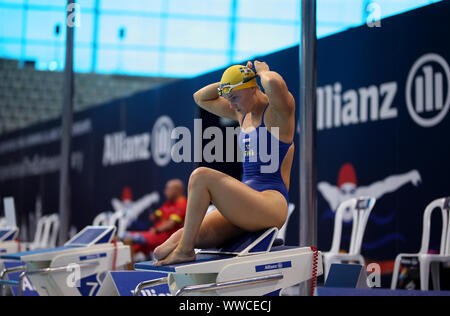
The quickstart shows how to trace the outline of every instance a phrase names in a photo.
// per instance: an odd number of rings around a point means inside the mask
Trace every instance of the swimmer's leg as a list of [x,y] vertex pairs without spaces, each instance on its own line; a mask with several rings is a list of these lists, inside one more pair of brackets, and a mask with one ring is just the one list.
[[[202,249],[214,248],[221,245],[231,238],[235,237],[243,233],[245,231],[230,223],[218,210],[214,210],[206,215],[201,225],[195,246],[195,248]],[[176,232],[164,243],[155,249],[153,254],[156,260],[161,260],[167,257],[178,245],[183,233],[184,228],[181,228]]]
[[164,243],[156,248],[153,253],[154,258],[158,260],[161,260],[165,258],[176,248],[178,244],[181,239],[183,232],[183,228],[182,228],[177,231],[170,236]]
[[206,211],[211,201],[216,206],[223,216],[232,224],[246,231],[257,231],[265,228],[274,227],[280,228],[284,223],[287,215],[287,203],[283,196],[279,192],[270,190],[262,192],[256,191],[234,178],[215,170],[203,167],[197,169],[192,173],[189,184],[188,200],[186,218],[184,228],[181,239],[175,249],[163,260],[157,262],[156,265],[164,265],[195,260],[195,256],[194,249]]

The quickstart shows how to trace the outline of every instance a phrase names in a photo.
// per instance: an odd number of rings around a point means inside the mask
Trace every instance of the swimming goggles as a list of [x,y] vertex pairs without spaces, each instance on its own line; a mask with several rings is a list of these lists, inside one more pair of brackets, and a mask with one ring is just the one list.
[[253,76],[246,78],[241,82],[233,85],[229,84],[221,84],[219,88],[218,87],[218,92],[219,96],[223,96],[228,94],[232,91],[231,90],[248,82],[256,78],[256,74],[255,76]]

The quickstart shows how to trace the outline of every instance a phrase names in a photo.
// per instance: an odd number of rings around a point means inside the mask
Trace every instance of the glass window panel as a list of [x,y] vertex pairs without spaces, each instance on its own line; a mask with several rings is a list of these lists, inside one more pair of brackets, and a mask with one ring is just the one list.
[[124,50],[117,50],[99,49],[98,52],[97,63],[97,67],[96,71],[101,73],[140,74],[145,74],[152,75],[158,73],[159,59],[158,52]]
[[317,0],[317,21],[319,25],[322,22],[328,22],[341,23],[351,25],[358,25],[362,23],[363,19],[363,5],[361,0],[356,1],[354,0]]
[[296,31],[297,26],[293,25],[274,25],[255,23],[237,23],[237,33],[235,50],[253,52],[256,54],[271,52],[294,45],[299,41],[295,34],[299,34]]
[[74,31],[75,37],[75,43],[92,43],[93,41],[93,32],[94,14],[86,11],[82,9],[80,17],[80,23],[79,27],[75,27]]
[[67,0],[28,0],[29,5],[37,5],[44,6],[61,7],[65,7],[67,3]]
[[168,4],[169,4],[168,10],[170,14],[202,15],[211,16],[229,17],[231,14],[231,10],[232,0],[174,0],[170,0]]
[[[44,40],[55,41],[65,41],[65,11],[51,11],[29,10],[27,16],[28,17],[26,35],[28,39]],[[60,28],[60,32],[58,36],[55,31],[58,24]]]
[[[28,0],[28,2],[31,7],[32,8],[37,9],[35,8],[53,10],[57,9],[66,11],[65,10],[65,9],[67,5],[67,0]],[[94,8],[95,4],[95,0],[76,0],[76,4],[78,4],[81,8],[81,10],[91,10]]]
[[123,11],[126,15],[126,11],[147,12],[152,12],[157,13],[161,12],[162,8],[163,1],[168,1],[166,0],[108,0],[101,1],[100,10],[112,10]]
[[[300,36],[299,18],[300,14],[299,0],[238,0],[235,44],[233,55],[229,55],[231,20],[233,0],[99,0],[102,9],[99,21],[99,35],[98,70],[103,72],[132,74],[192,76],[227,65],[232,57],[234,63],[246,61],[260,55],[298,44]],[[61,69],[64,58],[65,21],[66,17],[66,0],[28,0],[29,10],[26,15],[27,19],[25,33],[22,29],[23,6],[24,0],[0,0],[0,57],[21,59],[21,34],[26,33],[25,59],[37,60],[38,69]],[[317,0],[317,37],[326,36],[365,23],[366,14],[364,5],[369,2],[365,0]],[[81,8],[81,26],[75,29],[75,71],[90,71],[92,66],[92,49],[95,0],[76,0]],[[380,5],[382,18],[440,1],[434,0],[373,0]],[[125,31],[124,38],[119,40],[119,31],[122,27]],[[56,25],[61,26],[59,35],[55,34]],[[164,13],[168,13],[168,20],[160,20],[166,17]],[[160,28],[167,25],[167,29]]]
[[19,9],[14,9],[4,8],[0,7],[0,40],[3,38],[22,38],[22,19],[23,11]]
[[25,60],[32,60],[36,61],[36,68],[40,70],[62,70],[64,67],[64,58],[65,50],[64,46],[54,46],[56,47],[46,45],[27,44],[26,49],[26,53]]
[[2,43],[0,40],[0,57],[3,58],[15,59],[19,59],[19,58],[21,54],[21,46],[20,44],[16,44]]
[[92,49],[88,48],[81,48],[75,47],[74,58],[74,71],[77,72],[90,72],[92,69]]
[[77,4],[79,4],[81,8],[82,12],[84,10],[91,10],[95,8],[95,0],[76,0]]
[[183,76],[188,77],[198,75],[212,70],[218,68],[222,68],[228,64],[228,56],[224,54],[222,55],[194,54],[188,54],[182,52],[178,53],[165,53],[165,62],[163,71],[166,76]]
[[169,19],[167,26],[167,30],[166,45],[170,47],[186,47],[200,49],[204,49],[223,50],[228,49],[229,43],[229,36],[230,24],[227,22],[221,22],[177,19]]
[[[98,55],[97,60],[97,66],[96,71],[102,73],[111,73],[118,72],[119,69],[122,68],[123,61],[119,62],[119,59],[123,59],[123,52],[119,52],[119,51],[115,49],[113,50],[102,49],[98,49],[97,52]],[[119,53],[121,54],[120,58],[119,57]]]
[[[159,45],[160,39],[160,19],[156,18],[133,17],[125,16],[107,15],[104,14],[100,15],[99,30],[99,44],[112,44],[135,45]],[[124,37],[121,41],[119,37],[119,30],[123,28],[125,31]]]
[[24,0],[2,0],[0,3],[0,5],[3,4],[23,4]]
[[124,72],[131,74],[143,75],[146,74],[155,74],[158,72],[159,60],[159,52],[145,51],[138,51],[128,50],[123,52],[123,65]]
[[242,0],[238,2],[238,10],[237,15],[245,21],[245,18],[271,19],[289,21],[293,22],[295,21],[299,21],[300,11],[299,1],[295,0],[246,0],[242,1]]

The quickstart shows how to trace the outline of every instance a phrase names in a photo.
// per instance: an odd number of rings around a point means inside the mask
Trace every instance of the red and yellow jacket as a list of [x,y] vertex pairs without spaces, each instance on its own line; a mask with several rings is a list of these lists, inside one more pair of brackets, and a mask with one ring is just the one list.
[[172,220],[178,224],[172,230],[167,233],[171,234],[183,227],[185,216],[186,215],[187,199],[184,197],[180,197],[174,202],[168,201],[163,204],[160,209],[156,210],[154,214],[158,217],[159,221],[156,223],[155,227],[161,226],[165,221]]

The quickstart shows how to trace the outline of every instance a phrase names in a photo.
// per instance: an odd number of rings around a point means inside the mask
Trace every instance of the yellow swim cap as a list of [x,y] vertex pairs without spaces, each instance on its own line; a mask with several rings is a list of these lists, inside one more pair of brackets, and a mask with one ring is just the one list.
[[223,74],[220,82],[219,95],[227,94],[233,90],[238,90],[257,86],[256,74],[249,68],[245,66],[239,65],[233,65],[227,69]]

